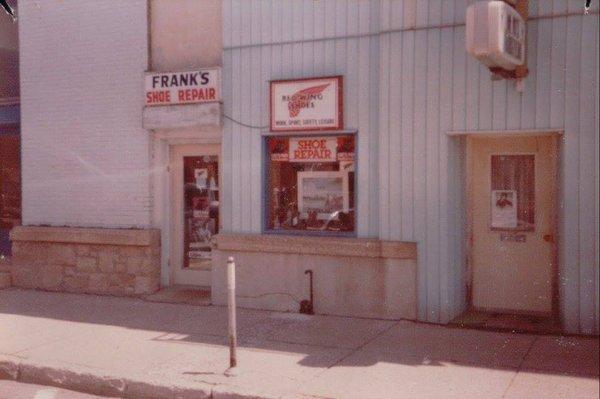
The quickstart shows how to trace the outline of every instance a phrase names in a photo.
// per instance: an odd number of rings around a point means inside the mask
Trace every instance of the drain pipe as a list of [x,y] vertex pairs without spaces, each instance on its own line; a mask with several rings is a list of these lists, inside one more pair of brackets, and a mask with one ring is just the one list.
[[314,273],[311,269],[307,269],[304,273],[309,275],[310,289],[310,300],[302,300],[300,304],[300,313],[313,315],[314,313],[314,308],[313,285],[313,277]]

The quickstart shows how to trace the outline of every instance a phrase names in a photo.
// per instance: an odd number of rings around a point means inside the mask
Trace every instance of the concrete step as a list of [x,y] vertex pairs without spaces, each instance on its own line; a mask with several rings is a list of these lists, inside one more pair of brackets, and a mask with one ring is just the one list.
[[0,289],[8,288],[11,287],[11,276],[10,272],[6,271],[0,271]]
[[141,298],[147,301],[154,302],[185,304],[207,306],[211,304],[211,288],[209,287],[190,286],[182,285],[173,285],[175,286],[165,287],[156,293],[144,296]]

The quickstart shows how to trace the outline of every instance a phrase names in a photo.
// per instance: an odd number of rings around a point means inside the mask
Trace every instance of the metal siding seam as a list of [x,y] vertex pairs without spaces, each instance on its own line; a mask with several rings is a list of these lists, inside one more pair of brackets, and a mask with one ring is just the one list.
[[579,232],[578,188],[579,172],[578,162],[579,156],[579,146],[578,142],[579,130],[579,101],[581,46],[581,17],[574,18],[569,24],[568,35],[570,45],[567,46],[566,62],[566,76],[567,80],[566,89],[565,131],[563,139],[563,147],[561,167],[562,182],[562,199],[563,205],[559,227],[561,228],[560,241],[562,248],[559,244],[560,274],[559,284],[562,288],[560,292],[561,314],[565,329],[569,332],[577,332],[579,328],[579,276],[578,272],[579,254],[578,236]]
[[488,69],[480,63],[479,70],[479,111],[478,115],[479,119],[478,129],[483,130],[487,130],[492,128],[493,97],[492,87],[492,83]]
[[[261,178],[261,163],[262,155],[261,142],[262,138],[258,129],[250,129],[247,133],[250,135],[251,147],[250,171],[251,175],[251,189],[252,207],[250,225],[250,231],[259,233],[261,224],[261,192],[263,189]],[[261,109],[266,100],[262,94],[262,52],[261,48],[252,49],[252,64],[251,89],[254,100],[252,103],[252,125],[257,126],[261,125],[262,119]]]
[[[412,133],[414,141],[415,165],[413,170],[414,198],[414,221],[415,239],[418,243],[419,314],[419,319],[428,321],[428,262],[428,252],[426,246],[426,192],[425,188],[426,168],[426,124],[426,117],[422,114],[427,105],[427,76],[423,68],[415,69],[415,113],[419,113],[418,118],[415,114],[415,128]],[[422,31],[415,33],[415,65],[427,65],[427,32]]]
[[401,90],[402,88],[402,114],[403,118],[407,122],[402,124],[402,148],[401,148],[404,165],[402,178],[403,184],[401,195],[402,216],[401,239],[407,241],[415,241],[414,224],[414,176],[415,159],[414,155],[415,149],[414,139],[415,119],[415,59],[415,54],[416,32],[410,32],[402,35],[402,49],[403,55],[401,59],[403,72]]
[[367,111],[369,132],[376,132],[371,139],[372,150],[371,151],[371,159],[375,159],[375,164],[371,168],[371,180],[376,185],[376,189],[371,192],[371,213],[370,215],[371,235],[377,238],[379,229],[379,218],[377,217],[379,212],[379,197],[380,187],[378,179],[378,170],[380,162],[377,155],[379,152],[379,121],[377,113],[374,108],[376,106],[379,96],[379,85],[378,78],[380,57],[379,44],[378,39],[372,37],[364,40],[368,41],[370,59],[375,60],[374,65],[369,64],[369,79],[370,85],[369,100],[369,107]]
[[539,21],[538,29],[537,56],[537,86],[536,109],[536,120],[535,127],[539,129],[549,127],[550,113],[550,96],[551,74],[550,66],[552,58],[552,45],[551,41],[552,35],[552,20]]
[[453,106],[453,117],[452,130],[460,130],[465,129],[466,123],[466,85],[467,81],[466,77],[467,73],[466,54],[464,50],[464,41],[465,37],[464,32],[464,28],[453,28],[454,32],[454,56],[453,62],[454,80],[455,84],[453,90],[453,96],[452,100]]
[[537,83],[537,45],[536,47],[538,32],[538,21],[532,22],[528,21],[527,44],[527,61],[530,72],[528,76],[525,80],[524,89],[521,100],[521,114],[520,129],[531,129],[536,127],[536,105]]
[[551,75],[551,84],[550,117],[550,126],[564,126],[564,103],[565,77],[564,73],[566,52],[565,53],[566,30],[566,18],[557,18],[552,21],[552,44]]
[[595,79],[595,61],[590,46],[593,42],[589,39],[597,36],[598,18],[584,16],[582,22],[582,40],[580,77],[580,99],[579,116],[580,120],[579,141],[579,167],[580,187],[579,204],[580,222],[579,231],[580,257],[579,262],[580,280],[580,321],[580,333],[591,334],[594,328],[594,269],[598,269],[598,264],[594,254],[598,244],[594,225],[598,223],[598,214],[594,215],[595,202],[592,180],[597,178],[599,172],[594,167],[594,157],[595,153],[594,144],[595,139],[598,135],[598,127],[595,123],[594,97],[598,89],[598,83]]
[[[598,263],[595,268],[595,284],[596,282],[595,293],[596,297],[595,304],[595,334],[599,334],[600,330],[600,268]],[[595,45],[596,53],[595,69],[596,73],[596,85],[600,84],[600,45],[598,37],[598,25],[596,25],[596,33],[595,35],[596,41]],[[597,128],[600,124],[600,93],[596,90],[595,99],[595,125]],[[600,200],[599,191],[599,186],[600,182],[598,176],[596,176],[595,187],[596,220],[599,216],[599,204]],[[596,141],[594,146],[596,150],[596,165],[595,169],[596,171],[600,170],[599,138],[600,134],[596,134]],[[600,237],[600,224],[596,223],[596,242]],[[599,263],[599,250],[597,245],[595,248],[595,261]]]
[[[404,71],[402,63],[402,54],[404,51],[403,35],[399,34],[390,34],[390,43],[394,56],[389,59],[390,63],[387,71],[389,76],[390,83],[386,89],[390,98],[390,104],[394,104],[390,108],[388,113],[389,135],[388,156],[389,168],[394,173],[389,173],[388,178],[389,189],[388,191],[389,234],[390,238],[399,240],[401,235],[401,229],[404,218],[402,212],[403,205],[401,185],[403,184],[404,166],[402,162],[404,158],[402,155],[404,150],[402,140],[403,135],[404,99],[402,93],[402,87]],[[392,75],[391,70],[396,72]],[[397,205],[399,209],[394,209]]]
[[454,257],[448,244],[450,235],[449,208],[450,195],[448,182],[453,173],[451,165],[448,161],[449,139],[441,133],[452,127],[453,116],[452,112],[453,106],[452,102],[453,94],[452,90],[454,74],[453,65],[453,56],[454,28],[441,29],[439,82],[440,80],[440,116],[438,128],[439,151],[438,166],[438,179],[439,183],[438,196],[438,213],[440,217],[439,236],[440,257],[438,263],[440,302],[440,321],[445,324],[452,313],[453,301],[449,300],[452,289],[450,276],[454,269]]
[[391,204],[389,192],[390,182],[390,169],[389,165],[390,143],[390,134],[389,121],[390,113],[389,106],[390,98],[389,94],[390,78],[390,35],[382,35],[380,38],[380,48],[381,52],[380,59],[380,75],[379,116],[380,120],[379,127],[379,135],[381,144],[379,148],[379,177],[382,182],[380,185],[379,234],[379,238],[389,240],[390,234],[389,219]]
[[426,147],[425,189],[426,207],[425,245],[427,253],[427,259],[428,321],[439,322],[440,300],[440,282],[439,265],[440,261],[439,244],[439,177],[439,134],[440,112],[439,91],[440,83],[439,78],[441,42],[441,30],[433,30],[428,32],[427,39],[427,90]]
[[[599,335],[600,329],[600,267],[597,265],[595,269],[595,280],[596,284],[595,291],[596,298],[595,305],[595,333]],[[596,74],[596,85],[600,84],[600,55],[598,33],[599,28],[597,24],[596,29],[596,41],[595,45],[596,53],[596,64],[595,68]],[[598,127],[600,123],[600,94],[596,90],[595,107],[595,126]],[[597,175],[595,183],[595,190],[596,218],[600,217],[599,206],[600,199],[599,192],[599,186],[600,182]],[[596,142],[594,146],[596,150],[596,171],[600,170],[599,138],[600,134],[596,134]],[[596,240],[600,239],[600,224],[596,223]],[[599,260],[599,249],[597,245],[595,248],[595,261],[600,263]]]

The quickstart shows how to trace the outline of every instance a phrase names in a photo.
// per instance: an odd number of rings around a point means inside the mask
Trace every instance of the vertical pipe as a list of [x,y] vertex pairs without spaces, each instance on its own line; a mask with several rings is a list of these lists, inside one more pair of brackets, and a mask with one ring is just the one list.
[[237,364],[236,351],[237,344],[236,327],[236,313],[235,290],[235,265],[233,257],[229,257],[227,263],[227,276],[228,298],[228,320],[230,355],[230,368],[234,368]]

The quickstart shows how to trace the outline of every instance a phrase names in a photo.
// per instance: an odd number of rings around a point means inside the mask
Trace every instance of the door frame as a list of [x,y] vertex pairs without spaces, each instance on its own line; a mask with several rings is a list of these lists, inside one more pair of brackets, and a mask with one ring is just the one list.
[[[222,187],[222,150],[221,143],[187,143],[170,145],[168,149],[169,163],[169,182],[168,186],[169,198],[169,247],[170,257],[168,265],[168,272],[170,285],[179,284],[202,286],[211,286],[211,280],[212,266],[210,271],[203,270],[187,270],[183,269],[185,239],[183,230],[185,223],[184,217],[183,176],[183,157],[190,156],[218,155],[218,186],[220,191]],[[186,283],[178,283],[176,274],[185,275]],[[221,194],[219,190],[219,214],[221,211]],[[219,232],[222,226],[222,218],[219,216]]]
[[[507,139],[528,137],[532,138],[539,137],[555,139],[555,153],[554,183],[552,188],[554,199],[553,214],[550,221],[553,233],[551,281],[551,308],[550,317],[556,320],[560,320],[559,259],[559,215],[560,171],[560,138],[563,132],[555,130],[548,131],[478,132],[465,132],[466,139],[465,160],[465,195],[466,199],[465,220],[465,239],[466,261],[465,265],[466,273],[466,302],[467,310],[476,310],[473,305],[473,286],[474,278],[473,255],[473,182],[472,156],[473,152],[473,140],[489,138],[498,139]],[[511,313],[529,315],[540,315],[534,312],[524,311],[511,311]],[[531,151],[513,151],[504,153],[519,154],[532,154]],[[549,316],[545,312],[542,316]],[[537,158],[537,154],[532,153]],[[501,314],[503,310],[498,310]]]

